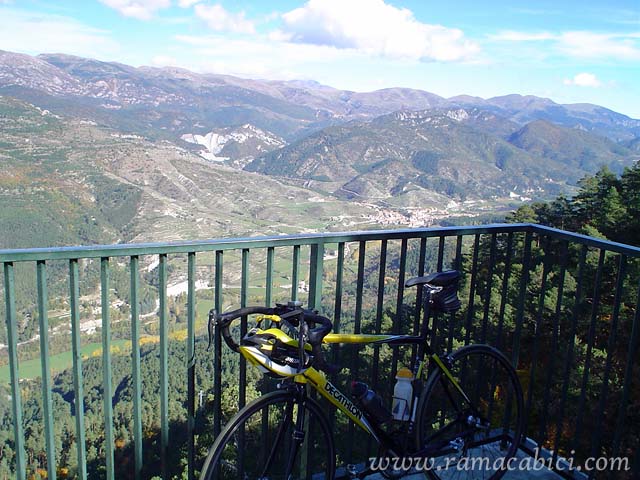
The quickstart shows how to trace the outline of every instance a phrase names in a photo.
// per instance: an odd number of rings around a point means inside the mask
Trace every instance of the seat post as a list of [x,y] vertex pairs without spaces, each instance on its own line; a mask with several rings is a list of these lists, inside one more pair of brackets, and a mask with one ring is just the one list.
[[426,284],[423,301],[423,317],[421,326],[420,331],[420,336],[422,340],[418,346],[418,358],[422,359],[424,356],[428,336],[429,332],[429,324],[430,310],[432,290]]

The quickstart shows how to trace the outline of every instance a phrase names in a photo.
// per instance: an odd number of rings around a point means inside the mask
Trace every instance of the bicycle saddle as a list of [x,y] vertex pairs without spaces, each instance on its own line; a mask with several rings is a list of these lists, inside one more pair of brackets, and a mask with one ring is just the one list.
[[418,285],[428,284],[434,286],[445,287],[453,284],[458,281],[461,275],[459,271],[455,270],[446,270],[448,271],[435,272],[426,276],[416,277],[409,279],[405,284],[406,287],[410,287]]

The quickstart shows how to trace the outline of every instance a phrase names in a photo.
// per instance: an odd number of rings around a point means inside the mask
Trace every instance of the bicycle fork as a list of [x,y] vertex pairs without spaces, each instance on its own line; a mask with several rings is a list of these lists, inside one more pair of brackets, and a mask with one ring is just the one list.
[[[306,392],[305,385],[296,385],[296,400],[291,405],[291,409],[290,420],[293,420],[293,407],[297,405],[297,409],[294,428],[291,434],[291,444],[284,478],[289,479],[293,478],[293,473],[295,466],[295,461],[301,449],[306,437],[305,432],[305,400]],[[306,461],[302,458],[300,469],[306,469]]]

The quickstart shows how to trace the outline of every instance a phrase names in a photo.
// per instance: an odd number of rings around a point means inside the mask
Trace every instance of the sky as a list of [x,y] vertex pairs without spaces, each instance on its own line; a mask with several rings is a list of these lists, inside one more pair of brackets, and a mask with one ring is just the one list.
[[261,1],[161,0],[0,0],[0,49],[34,55],[41,53],[65,53],[134,65],[177,66],[198,72],[229,74],[247,78],[314,80],[336,88],[363,91],[392,87],[418,88],[446,97],[464,94],[486,98],[514,93],[547,97],[559,103],[594,103],[640,119],[640,0],[477,1],[389,0],[265,0]]

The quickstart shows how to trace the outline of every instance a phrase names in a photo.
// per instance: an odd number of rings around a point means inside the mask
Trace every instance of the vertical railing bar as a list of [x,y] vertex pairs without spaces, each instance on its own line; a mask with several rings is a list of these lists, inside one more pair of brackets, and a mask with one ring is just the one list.
[[631,385],[633,377],[633,370],[637,362],[637,358],[638,343],[640,335],[640,287],[639,285],[635,308],[635,313],[632,325],[632,329],[629,343],[623,385],[623,392],[622,399],[618,407],[619,412],[615,430],[614,439],[612,443],[612,448],[611,457],[616,458],[618,455],[626,414],[627,404],[629,400]]
[[521,279],[517,311],[512,357],[513,366],[517,369],[519,360],[521,334],[524,318],[524,308],[528,283],[529,283],[529,273],[531,254],[532,233],[528,231],[525,235],[525,241],[523,255]]
[[[273,278],[275,247],[267,247],[266,266],[266,278],[265,301],[265,306],[270,307],[273,301],[272,295],[273,289]],[[263,438],[267,438],[269,421],[268,414],[268,409],[263,409],[262,416],[261,427]],[[270,388],[265,377],[260,386],[260,390],[262,394],[266,394]],[[260,448],[261,450],[261,459],[266,458],[266,452],[268,447],[265,442],[261,442]]]
[[[454,268],[459,271],[461,271],[462,261],[462,245],[463,237],[459,234],[456,239],[456,246],[454,264]],[[449,336],[447,348],[447,351],[450,352],[453,350],[453,344],[455,333],[455,327],[456,323],[455,312],[452,312],[449,323]]]
[[115,478],[114,465],[113,413],[112,400],[112,393],[111,344],[110,312],[109,291],[109,257],[101,257],[101,306],[102,328],[102,346],[103,390],[103,404],[105,428],[105,443],[106,471],[107,479],[113,480]]
[[[415,318],[413,330],[413,335],[415,336],[419,335],[421,318],[423,298],[423,285],[419,284],[417,287],[415,309]],[[424,276],[425,272],[427,238],[421,238],[420,245],[418,269],[417,276]],[[412,345],[412,358],[416,358],[417,345]],[[411,366],[412,370],[413,366]]]
[[[522,265],[522,269],[520,281],[520,290],[519,290],[515,329],[513,338],[512,355],[511,359],[513,367],[517,370],[519,361],[521,335],[524,319],[524,306],[526,297],[526,293],[529,280],[529,272],[531,256],[532,232],[528,231],[525,235],[523,250]],[[512,407],[512,391],[507,392],[507,405],[506,412],[504,417],[505,421],[504,426],[508,425],[510,420]]]
[[[218,436],[221,430],[222,410],[221,402],[222,386],[222,336],[219,328],[216,328],[214,334],[214,348],[215,352],[214,357],[214,436]],[[223,251],[219,250],[215,252],[215,282],[214,307],[216,312],[222,313],[223,309],[223,294],[222,290],[223,280]]]
[[[501,294],[501,301],[499,309],[497,330],[496,335],[496,344],[498,349],[502,350],[502,344],[504,324],[504,318],[508,294],[508,285],[510,276],[513,247],[513,233],[508,233],[507,240]],[[491,420],[493,414],[494,400],[493,396],[490,401],[488,419]],[[495,374],[492,377],[492,391],[495,387]]]
[[[393,333],[396,334],[402,333],[400,331],[402,323],[402,310],[405,279],[407,250],[407,239],[403,239],[401,243],[401,250],[399,270],[398,287],[396,307],[396,315],[394,316],[393,327]],[[394,346],[392,356],[392,372],[397,372],[398,354],[398,348]]]
[[442,271],[443,267],[444,255],[445,239],[444,235],[439,237],[438,250],[437,263],[436,267],[437,271]]
[[[241,283],[240,300],[240,307],[243,308],[247,307],[248,301],[249,279],[249,256],[250,250],[245,248],[246,249],[242,249]],[[240,410],[246,403],[246,359],[241,354],[240,358],[239,381],[239,391],[238,406]],[[240,338],[244,338],[248,329],[248,321],[247,316],[241,317],[240,330]]]
[[77,259],[71,259],[69,262],[70,276],[70,304],[72,339],[73,371],[74,387],[74,395],[76,427],[77,460],[78,476],[79,480],[85,480],[87,477],[86,464],[86,447],[84,421],[84,403],[81,346],[80,315],[79,310],[79,271]]
[[274,261],[274,257],[275,247],[268,247],[267,250],[266,278],[265,304],[267,306],[271,306],[273,300],[272,296],[273,288],[273,279]]
[[[386,266],[388,241],[385,238],[381,243],[379,262],[378,294],[376,310],[375,334],[381,334],[381,329],[382,317],[384,301]],[[374,351],[372,367],[372,382],[373,390],[376,391],[379,379],[379,366],[380,346],[374,344]]]
[[134,479],[139,480],[142,475],[143,459],[142,450],[143,446],[142,439],[142,410],[141,365],[140,340],[139,307],[139,256],[132,256],[130,259],[130,291],[131,325],[132,363],[133,411],[134,423],[133,428],[134,432],[134,448],[135,464]]
[[9,362],[11,386],[12,406],[12,411],[14,426],[14,436],[16,471],[16,478],[21,479],[26,479],[26,472],[24,436],[22,413],[22,408],[21,393],[19,381],[18,358],[18,337],[15,300],[15,287],[14,266],[12,262],[4,262],[3,267],[4,270],[5,302],[8,348],[9,352]]
[[576,281],[576,286],[575,301],[572,316],[567,352],[567,356],[565,365],[562,392],[559,408],[559,413],[556,424],[556,433],[554,443],[553,454],[554,464],[558,454],[559,443],[561,439],[562,427],[564,416],[564,412],[568,394],[570,381],[570,373],[572,367],[578,316],[578,313],[582,299],[582,294],[585,262],[588,248],[587,245],[583,245],[580,252],[578,267],[578,275]]
[[[436,271],[442,271],[444,259],[444,255],[445,237],[440,235],[438,243],[438,250],[436,266]],[[437,329],[439,322],[440,317],[438,313],[434,312],[433,315],[433,319],[434,333],[436,333],[433,343],[434,348],[440,349],[440,339],[437,334]],[[446,338],[446,333],[443,328],[441,328],[442,334],[442,339]],[[421,284],[419,288],[424,288]],[[419,319],[419,314],[417,316]],[[412,349],[416,346],[414,345]]]
[[[366,241],[359,241],[358,261],[357,274],[355,311],[354,322],[354,333],[357,334],[361,333],[362,308],[364,284],[364,273],[366,249]],[[355,355],[357,361],[358,355]],[[355,349],[351,350],[355,352]]]
[[506,307],[508,300],[508,290],[512,264],[513,246],[513,233],[508,233],[507,240],[505,262],[501,292],[501,299],[498,317],[498,326],[496,334],[496,345],[498,349],[502,349],[504,323]]
[[475,302],[474,301],[476,286],[476,281],[478,261],[478,255],[480,235],[476,233],[474,240],[472,259],[472,266],[469,297],[468,305],[467,318],[465,328],[465,345],[469,345],[471,340],[471,333]]
[[609,378],[613,361],[614,351],[617,338],[617,331],[620,309],[624,287],[624,279],[626,275],[626,256],[621,254],[619,257],[618,272],[612,317],[607,350],[607,355],[601,393],[600,396],[597,414],[594,418],[598,419],[595,427],[593,431],[591,450],[591,457],[597,457],[600,448],[602,437],[602,431],[601,426],[605,408],[607,404]]
[[159,320],[160,324],[159,328],[160,336],[160,414],[161,434],[160,451],[162,467],[162,478],[165,480],[169,479],[168,466],[169,425],[168,418],[168,333],[166,296],[167,296],[167,254],[159,254]]
[[[334,320],[333,331],[339,334],[341,325],[342,302],[343,280],[344,258],[345,246],[345,242],[340,242],[338,246],[336,274],[335,299],[334,306],[334,313],[333,322]],[[335,365],[338,360],[338,347],[334,345],[333,350],[332,360]],[[335,380],[336,376],[335,374],[331,377]]]
[[[315,310],[322,310],[322,299],[324,250],[325,246],[324,243],[319,243],[310,245],[309,293],[308,302],[308,308]],[[306,467],[306,474],[307,478],[311,478],[312,474],[313,462],[308,460],[312,454],[312,442],[307,438],[304,443],[303,457],[301,461]],[[305,427],[307,431],[312,431],[313,427],[313,422],[311,416],[305,420]],[[312,390],[309,395],[315,400],[317,396],[315,390]]]
[[51,480],[56,480],[56,475],[55,444],[53,422],[52,395],[51,394],[51,374],[49,362],[49,340],[48,307],[47,277],[45,261],[41,260],[37,262],[37,286],[40,347],[42,383],[43,417],[45,425],[45,435],[47,458],[47,478]]
[[[240,301],[240,307],[243,308],[247,307],[248,303],[249,279],[250,275],[249,268],[250,250],[244,247],[241,254],[241,278]],[[239,365],[239,379],[238,402],[238,408],[242,409],[246,403],[246,385],[247,381],[246,360],[241,354]],[[239,477],[243,478],[244,474],[245,442],[245,426],[240,427],[238,443],[239,471]],[[244,338],[248,330],[248,317],[243,315],[240,319],[240,338]]]
[[[439,350],[440,348],[440,339],[438,335],[440,316],[436,311],[432,315],[433,326],[432,339],[432,345],[434,349]],[[436,271],[442,271],[444,259],[444,253],[445,237],[441,235],[438,240],[438,249],[436,265]],[[414,352],[416,347],[415,344],[412,348],[412,355],[415,356]],[[442,331],[442,338],[446,337],[446,333]],[[424,288],[421,284],[419,288]],[[419,313],[417,317],[419,320]],[[441,327],[440,330],[444,330]]]
[[480,343],[486,343],[491,298],[491,294],[493,282],[493,277],[496,253],[496,248],[497,238],[496,234],[492,234],[491,237],[489,263],[486,282],[486,286],[484,300],[484,307]]
[[558,277],[558,287],[556,299],[556,307],[552,329],[552,351],[549,357],[549,365],[547,369],[548,372],[544,390],[543,407],[539,436],[542,439],[546,439],[547,418],[549,409],[550,397],[553,376],[555,369],[555,361],[557,354],[559,339],[559,331],[560,317],[562,313],[562,301],[564,292],[564,288],[567,264],[568,250],[568,241],[563,241],[561,245],[560,262],[560,269]]
[[193,480],[195,477],[195,371],[195,328],[196,306],[196,252],[188,252],[188,258],[187,275],[188,273],[187,288],[187,366],[188,387],[187,392],[187,435],[188,447],[187,458],[188,480]]
[[324,253],[324,246],[323,242],[318,244],[312,244],[310,248],[310,262],[309,285],[309,292],[308,307],[311,309],[316,309],[320,310],[322,306],[322,289]]
[[[361,331],[361,326],[364,276],[364,272],[366,249],[366,242],[360,240],[358,250],[358,261],[356,287],[356,298],[354,318],[354,334],[359,334]],[[350,370],[352,378],[357,379],[359,375],[359,351],[354,348],[350,349]],[[354,440],[354,423],[349,420],[348,431],[348,449],[347,458],[352,459]]]
[[298,300],[298,293],[299,275],[300,253],[300,245],[294,245],[293,249],[292,270],[292,281],[291,300],[296,301]]
[[345,242],[338,243],[338,254],[336,272],[336,281],[334,313],[334,332],[339,333],[340,331],[340,324],[342,308],[343,272],[344,268],[344,264]]
[[575,432],[572,444],[575,447],[580,440],[582,435],[583,419],[583,415],[586,404],[586,394],[591,364],[592,351],[595,338],[597,319],[597,315],[600,299],[600,289],[602,278],[602,271],[604,263],[606,251],[603,249],[600,250],[593,292],[593,299],[591,313],[590,324],[587,342],[587,350],[585,354],[585,361],[578,409]]
[[[335,289],[333,324],[333,332],[338,333],[340,332],[341,324],[342,302],[344,258],[345,248],[345,242],[338,242]],[[337,365],[338,361],[339,345],[332,345],[332,363]],[[329,418],[331,427],[333,430],[335,423],[335,410],[331,409],[329,413]],[[331,379],[334,383],[337,377],[337,373],[331,374]]]
[[541,328],[544,316],[545,301],[547,286],[547,280],[549,272],[551,256],[549,255],[548,248],[550,241],[549,237],[545,235],[543,243],[543,252],[544,256],[543,263],[543,268],[537,312],[533,342],[533,347],[530,373],[529,386],[527,394],[527,402],[525,408],[525,420],[524,435],[526,436],[529,426],[529,421],[533,398],[533,393],[535,382],[536,369],[538,357],[539,341],[539,337],[541,333]]

